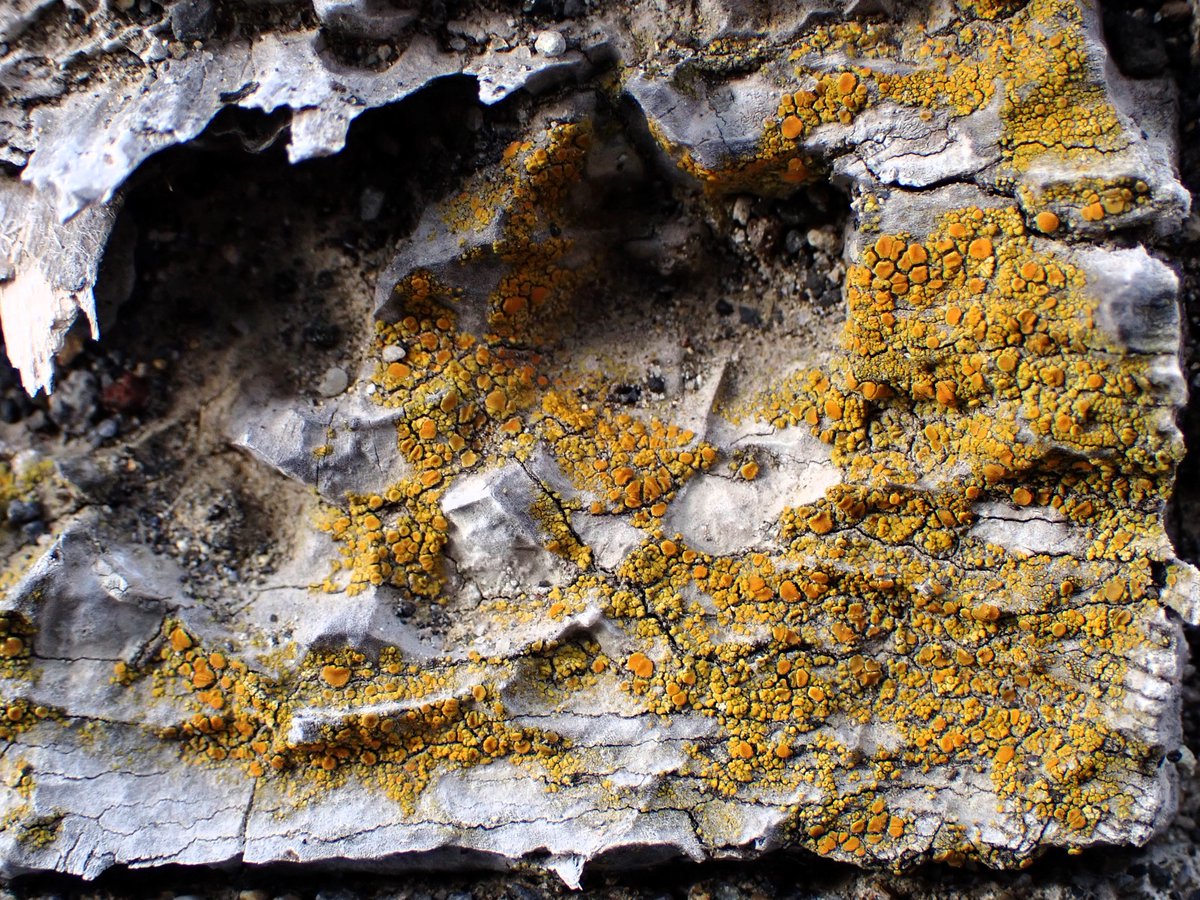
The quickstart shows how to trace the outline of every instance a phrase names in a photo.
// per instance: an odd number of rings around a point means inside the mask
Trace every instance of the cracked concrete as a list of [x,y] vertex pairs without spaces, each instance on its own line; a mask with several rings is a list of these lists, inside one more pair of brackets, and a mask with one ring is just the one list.
[[[348,390],[324,401],[258,365],[230,376],[239,387],[204,391],[192,424],[209,443],[239,447],[271,496],[285,478],[314,493],[277,516],[280,568],[265,584],[226,579],[221,603],[194,596],[193,576],[105,521],[116,502],[86,501],[2,604],[36,629],[30,653],[3,676],[15,731],[4,753],[29,765],[28,783],[4,789],[4,822],[55,821],[37,841],[0,826],[0,872],[60,871],[93,877],[110,866],[282,861],[422,866],[453,851],[541,864],[577,885],[586,861],[609,853],[744,857],[787,843],[857,861],[868,822],[887,810],[871,860],[895,865],[965,854],[1012,866],[1043,847],[1145,842],[1172,812],[1176,772],[1160,755],[1177,744],[1181,633],[1165,609],[1194,610],[1194,573],[1173,558],[1152,499],[1134,510],[1152,524],[1124,556],[1093,564],[1098,540],[1087,523],[1017,493],[971,502],[937,527],[956,533],[953,552],[898,540],[874,519],[823,521],[818,508],[854,509],[855,495],[947,492],[970,475],[970,460],[910,474],[855,470],[845,445],[797,421],[772,422],[759,399],[802,371],[837,368],[846,313],[813,315],[807,295],[773,296],[761,331],[720,347],[710,298],[753,294],[745,261],[720,285],[658,278],[675,307],[639,301],[657,282],[624,254],[629,220],[700,219],[675,263],[731,251],[719,241],[768,217],[700,193],[703,177],[756,156],[791,76],[786,21],[759,23],[749,74],[713,63],[698,80],[682,44],[672,65],[642,57],[633,33],[653,23],[616,16],[579,26],[568,53],[551,61],[496,33],[472,51],[447,49],[415,18],[341,21],[322,4],[316,17],[169,50],[165,21],[140,24],[96,12],[93,53],[114,40],[140,56],[125,75],[108,73],[30,114],[19,182],[4,180],[6,277],[0,283],[5,338],[28,389],[46,388],[75,314],[97,323],[93,287],[127,179],[152,153],[196,138],[221,108],[289,110],[288,161],[342,153],[353,120],[451,74],[473,75],[479,130],[497,127],[465,199],[449,191],[370,275],[343,369]],[[578,414],[524,412],[533,450],[499,436],[436,497],[442,586],[433,598],[384,576],[355,595],[313,589],[324,581],[345,590],[361,552],[330,574],[331,538],[372,516],[395,557],[410,508],[384,495],[432,470],[402,439],[445,408],[429,377],[390,408],[385,339],[362,334],[421,312],[405,287],[422,271],[461,293],[429,337],[458,328],[447,359],[501,321],[492,301],[529,247],[510,236],[528,213],[500,160],[511,155],[536,172],[536,142],[563,122],[595,123],[596,153],[638,161],[595,177],[537,223],[534,245],[572,242],[562,278],[579,277],[578,313],[547,344],[561,395],[585,399]],[[948,739],[858,719],[883,701],[782,728],[768,711],[874,686],[868,662],[919,659],[902,628],[886,639],[819,602],[831,577],[869,579],[869,591],[906,593],[870,612],[877,620],[945,618],[944,644],[921,665],[971,667],[1005,640],[953,632],[960,609],[972,627],[1000,616],[1039,632],[1123,607],[1099,593],[1136,562],[1147,562],[1149,592],[1131,619],[1146,645],[1082,652],[1082,638],[1014,652],[1012,670],[1043,675],[1041,685],[1076,685],[1112,731],[1078,756],[1104,760],[1072,808],[1027,809],[1002,790],[1041,789],[987,774],[990,756],[874,770],[872,758]],[[1068,160],[1016,170],[1002,154],[1000,95],[970,115],[919,117],[888,103],[813,129],[801,145],[852,198],[845,263],[858,267],[885,234],[932,235],[948,209],[1036,211],[1034,196],[1097,174]],[[1171,419],[1185,395],[1178,360],[1177,279],[1143,248],[1113,247],[1101,227],[1080,220],[1067,240],[1031,236],[1036,250],[1078,268],[1095,316],[1081,345],[1097,360],[1133,368],[1146,385],[1122,410],[1160,440],[1162,476],[1179,441]],[[600,411],[627,427],[621,407],[695,431],[684,446],[710,445],[718,462],[671,485],[658,517],[592,511],[609,497],[550,436]],[[1116,73],[1092,85],[1115,102],[1127,139],[1104,163],[1145,185],[1147,200],[1111,227],[1115,242],[1151,222],[1165,230],[1186,213],[1159,104],[1139,106]],[[794,657],[851,680],[775,684],[742,698],[719,669],[706,707],[677,683],[717,644],[732,679],[787,675]],[[393,61],[348,68],[325,31],[379,27],[409,35]],[[951,417],[914,393],[870,424],[915,448],[925,434]],[[440,730],[463,709],[496,717],[493,758],[467,764],[477,722]],[[377,768],[380,738],[355,732],[365,722],[393,722],[410,743]],[[695,556],[686,587],[645,578],[647,564],[669,566],[682,547]],[[1019,566],[1035,557],[1047,584],[1079,581],[1085,593],[1051,602]],[[921,574],[951,558],[965,597],[947,613],[939,579]],[[611,61],[619,75],[620,111],[582,83]],[[1058,743],[1035,751],[1064,780],[1085,766]],[[867,380],[858,377],[816,416],[840,422]],[[795,608],[753,617],[752,605],[790,583]],[[1083,454],[1064,428],[1040,444],[1041,459]],[[737,580],[747,560],[776,557],[771,584]],[[1090,6],[1082,13],[1083,54],[1104,55]],[[517,333],[492,345],[520,359],[538,344]],[[711,563],[752,599],[732,601],[707,574]],[[1007,691],[1016,718],[1055,704]],[[387,701],[389,678],[437,681]],[[792,781],[776,779],[788,760],[819,761]],[[270,317],[241,329],[251,357]],[[733,2],[723,7],[731,40],[747,12]],[[796,532],[807,528],[824,541],[793,552]],[[1087,457],[1096,466],[1126,452],[1108,445]],[[886,548],[862,566],[846,547]],[[1006,564],[1015,584],[982,585]],[[0,30],[46,13],[29,5]],[[863,799],[845,815],[829,798]],[[570,557],[563,545],[589,550],[586,564]],[[753,743],[737,728],[757,715]],[[1109,678],[1123,691],[1089,693]],[[892,692],[907,672],[888,669]],[[550,524],[533,513],[547,500]]]

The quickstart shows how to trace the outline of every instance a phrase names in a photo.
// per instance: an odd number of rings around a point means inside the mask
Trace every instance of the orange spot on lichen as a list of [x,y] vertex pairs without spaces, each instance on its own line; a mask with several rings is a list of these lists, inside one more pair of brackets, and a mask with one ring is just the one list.
[[348,682],[351,675],[350,669],[344,666],[332,665],[327,665],[322,668],[321,673],[323,680],[333,688],[343,688]]
[[176,652],[182,652],[192,647],[193,642],[189,635],[180,627],[176,627],[171,632],[169,636],[169,640],[172,647]]
[[1057,230],[1060,224],[1059,218],[1054,212],[1048,211],[1042,211],[1037,214],[1035,218],[1035,224],[1038,229],[1044,233],[1052,233]]
[[627,666],[638,678],[648,678],[654,673],[654,663],[644,654],[640,652],[635,652],[627,659]]
[[970,243],[968,247],[968,254],[973,258],[977,260],[983,260],[992,256],[993,252],[993,244],[988,238],[977,238]]

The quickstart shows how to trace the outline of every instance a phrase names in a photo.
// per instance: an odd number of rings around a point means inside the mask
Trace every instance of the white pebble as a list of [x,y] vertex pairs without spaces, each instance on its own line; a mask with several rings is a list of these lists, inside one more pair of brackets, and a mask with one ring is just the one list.
[[336,366],[330,368],[326,371],[317,387],[318,393],[325,397],[332,397],[340,394],[345,391],[349,384],[349,377],[345,370]]
[[406,356],[406,351],[403,346],[392,344],[387,344],[382,351],[382,358],[385,363],[389,363],[398,361],[402,359]]
[[566,50],[566,41],[562,34],[553,30],[548,30],[540,33],[535,42],[535,49],[537,53],[545,57],[552,58],[560,55]]

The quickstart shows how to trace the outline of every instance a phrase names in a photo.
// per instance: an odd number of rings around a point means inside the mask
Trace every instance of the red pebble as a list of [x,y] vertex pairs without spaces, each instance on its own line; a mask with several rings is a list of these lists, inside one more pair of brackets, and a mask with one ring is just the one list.
[[134,413],[144,409],[150,398],[150,385],[147,379],[138,376],[130,372],[125,372],[112,383],[103,389],[101,396],[101,404],[109,411],[121,413]]

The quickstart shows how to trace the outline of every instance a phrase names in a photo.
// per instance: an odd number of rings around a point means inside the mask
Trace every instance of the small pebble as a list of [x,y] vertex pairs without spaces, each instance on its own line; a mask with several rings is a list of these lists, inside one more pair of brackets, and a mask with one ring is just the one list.
[[9,502],[6,512],[9,523],[15,526],[23,525],[41,518],[43,512],[42,505],[37,501],[29,501],[14,499]]
[[552,58],[559,56],[566,50],[566,41],[562,34],[553,30],[547,30],[540,33],[535,42],[535,49],[538,54],[545,57]]
[[29,541],[34,541],[48,530],[46,523],[40,519],[21,525],[21,533],[24,538]]
[[384,347],[382,351],[382,360],[386,363],[396,362],[406,357],[406,349],[400,345],[390,344]]
[[367,222],[375,221],[382,211],[386,195],[378,188],[368,187],[363,190],[360,200],[360,217],[362,221]]
[[834,229],[813,229],[808,231],[806,237],[807,242],[815,249],[831,255],[837,255],[840,251],[841,240]]
[[749,222],[751,214],[753,199],[747,195],[741,195],[736,200],[733,205],[731,213],[735,223],[744,227]]
[[757,327],[763,324],[762,316],[759,310],[753,307],[741,304],[738,308],[740,322],[744,325]]
[[317,387],[318,394],[325,397],[334,397],[344,392],[349,385],[350,378],[344,369],[335,366],[329,368],[324,374]]
[[51,418],[66,434],[82,434],[87,431],[91,420],[96,412],[99,395],[99,379],[91,372],[83,369],[73,371],[60,382],[48,401],[48,410]]

